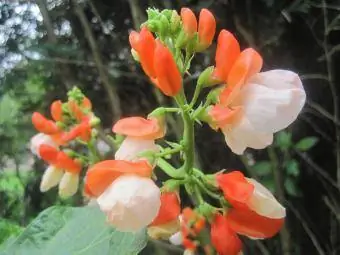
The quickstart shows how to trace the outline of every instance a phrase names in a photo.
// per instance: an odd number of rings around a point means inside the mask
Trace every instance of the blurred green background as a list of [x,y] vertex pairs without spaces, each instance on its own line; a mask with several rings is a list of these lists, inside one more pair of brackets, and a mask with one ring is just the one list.
[[[41,195],[39,188],[39,182],[45,167],[43,163],[33,157],[29,150],[29,139],[35,132],[30,122],[32,111],[38,111],[47,114],[50,103],[55,99],[65,99],[67,90],[76,85],[92,100],[96,115],[102,118],[105,131],[109,132],[113,122],[122,116],[145,115],[160,104],[171,104],[170,100],[155,90],[131,56],[128,40],[129,31],[136,29],[146,20],[146,7],[166,8],[179,10],[184,6],[191,7],[197,14],[201,8],[209,8],[216,16],[218,29],[225,28],[235,33],[243,47],[254,47],[264,56],[264,70],[279,68],[293,70],[301,75],[307,94],[307,103],[298,120],[285,131],[278,133],[271,148],[259,151],[249,150],[241,158],[235,155],[225,146],[222,135],[205,126],[197,130],[197,162],[205,172],[214,172],[223,168],[242,169],[247,175],[258,179],[266,185],[288,209],[287,224],[278,236],[269,240],[245,240],[245,254],[308,254],[333,255],[340,254],[340,124],[339,116],[340,53],[340,1],[294,0],[172,0],[81,0],[41,0],[31,1],[1,0],[0,6],[0,244],[10,236],[17,235],[42,210],[54,204],[82,205],[81,191],[76,197],[65,201],[58,198],[56,189]],[[192,77],[185,79],[185,86],[193,89],[199,70],[214,63],[215,44],[207,53],[198,55],[192,67]],[[142,254],[181,254],[181,249],[153,241]],[[168,120],[168,139],[175,139],[181,134],[181,128],[175,117]]]

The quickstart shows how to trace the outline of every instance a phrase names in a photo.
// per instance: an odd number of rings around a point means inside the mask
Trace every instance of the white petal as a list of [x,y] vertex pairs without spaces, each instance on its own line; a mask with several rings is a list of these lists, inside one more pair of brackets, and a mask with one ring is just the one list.
[[115,159],[119,160],[123,160],[134,161],[138,159],[139,154],[145,151],[153,151],[158,152],[160,148],[156,145],[154,140],[144,140],[127,137],[123,142],[120,147],[117,151],[115,155]]
[[245,114],[252,125],[255,129],[264,132],[274,133],[285,128],[295,120],[305,104],[306,95],[300,79],[298,75],[290,71],[282,70],[273,70],[271,71],[259,73],[250,78],[248,82],[241,91],[244,102],[245,110]]
[[53,187],[58,185],[64,173],[65,172],[61,170],[56,168],[53,166],[49,166],[45,171],[42,177],[41,183],[40,184],[40,188],[41,192],[45,192],[52,188]]
[[50,136],[42,133],[39,133],[37,134],[31,138],[30,143],[30,149],[33,154],[38,156],[39,157],[40,157],[39,152],[39,147],[43,144],[49,145],[53,147],[57,148],[57,144],[54,142]]
[[222,129],[223,134],[224,132],[226,142],[227,144],[233,152],[240,155],[243,154],[244,150],[248,147],[256,149],[262,149],[272,144],[273,140],[273,134],[269,133],[260,132],[254,129],[248,120],[243,116],[239,121],[231,126],[227,126]]
[[66,172],[63,176],[59,184],[59,193],[60,197],[66,198],[72,196],[77,192],[79,184],[79,174],[77,174]]
[[176,245],[181,245],[183,241],[182,233],[180,232],[181,231],[177,232],[171,236],[170,235],[169,241],[171,244]]
[[120,231],[133,232],[137,231],[150,224],[157,215],[160,207],[160,190],[152,180],[148,178],[141,177],[134,175],[126,175],[118,178],[98,197],[97,201],[101,210],[107,214],[109,222]]
[[275,219],[280,219],[285,217],[286,215],[286,211],[284,207],[277,201],[270,191],[261,184],[255,180],[250,178],[246,178],[248,182],[254,185],[255,189],[253,194],[247,204],[249,208],[256,212],[258,214],[265,217]]

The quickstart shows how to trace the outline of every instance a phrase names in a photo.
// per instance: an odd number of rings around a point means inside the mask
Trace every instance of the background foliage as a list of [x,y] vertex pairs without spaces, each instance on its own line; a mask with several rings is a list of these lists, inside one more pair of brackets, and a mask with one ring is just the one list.
[[[28,140],[35,133],[29,121],[32,111],[48,112],[48,105],[56,98],[64,99],[68,89],[75,85],[79,86],[93,102],[96,112],[103,120],[104,132],[109,132],[112,122],[122,116],[144,115],[158,105],[171,102],[151,86],[139,67],[132,59],[128,42],[128,31],[138,28],[145,19],[145,10],[148,6],[179,9],[183,6],[189,6],[197,12],[202,8],[209,8],[216,15],[219,28],[225,27],[237,35],[243,47],[253,46],[263,55],[265,62],[264,69],[282,68],[294,70],[300,74],[307,92],[307,104],[299,119],[286,131],[277,133],[273,147],[260,151],[249,150],[242,158],[234,156],[225,145],[221,134],[214,132],[204,125],[197,133],[197,163],[208,173],[227,167],[244,170],[247,175],[260,179],[288,209],[287,225],[276,238],[264,241],[245,241],[246,254],[340,254],[340,138],[339,103],[340,29],[340,6],[338,1],[298,0],[187,0],[183,1],[129,0],[41,0],[31,1],[3,0],[0,4],[0,211],[0,242],[7,240],[3,247],[9,247],[19,240],[14,237],[44,209],[52,205],[82,205],[83,201],[80,193],[74,198],[65,201],[58,198],[55,189],[43,195],[39,190],[39,181],[45,166],[30,155],[28,147]],[[213,64],[214,46],[209,54],[200,55],[192,67],[192,77],[185,79],[185,86],[193,86],[193,81],[201,67]],[[180,254],[181,250],[159,242],[152,242],[142,254]],[[175,119],[168,119],[169,139],[179,136],[181,130]],[[33,226],[34,222],[20,235],[20,239]],[[48,210],[61,210],[57,207]]]

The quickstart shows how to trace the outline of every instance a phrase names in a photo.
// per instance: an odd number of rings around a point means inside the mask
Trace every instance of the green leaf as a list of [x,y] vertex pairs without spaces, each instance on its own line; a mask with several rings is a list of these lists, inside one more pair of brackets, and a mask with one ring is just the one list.
[[126,233],[120,232],[114,229],[107,224],[103,213],[96,207],[85,207],[81,208],[61,207],[55,206],[47,209],[41,213],[37,217],[23,232],[16,240],[6,247],[6,251],[0,252],[1,255],[58,255],[62,254],[69,255],[91,255],[95,254],[106,255],[130,255],[137,254],[146,246],[147,240],[146,230],[135,233]]
[[292,144],[292,140],[291,137],[292,137],[291,133],[290,133],[286,131],[282,131],[278,133],[275,138],[275,144],[280,148],[283,150],[285,150],[289,148]]
[[273,193],[275,193],[275,184],[273,178],[266,178],[262,180],[261,179],[261,183],[268,189]]
[[306,151],[310,149],[318,142],[318,138],[316,137],[308,137],[301,139],[295,146],[296,149],[302,151]]
[[284,185],[286,192],[290,195],[296,197],[301,196],[301,192],[300,192],[294,179],[290,178],[286,178]]
[[297,161],[295,160],[291,160],[289,161],[288,162],[286,168],[287,174],[291,175],[296,177],[299,176],[300,172],[299,165]]
[[271,173],[272,167],[271,163],[268,161],[258,161],[253,167],[253,168],[256,172],[257,175],[262,176],[267,175]]

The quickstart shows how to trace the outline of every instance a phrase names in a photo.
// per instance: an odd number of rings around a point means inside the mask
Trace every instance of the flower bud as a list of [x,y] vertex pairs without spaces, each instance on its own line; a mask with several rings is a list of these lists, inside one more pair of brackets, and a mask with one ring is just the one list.
[[183,25],[183,29],[188,37],[188,38],[192,38],[193,36],[197,31],[197,20],[194,13],[188,8],[182,8],[181,11],[180,15],[181,15]]
[[177,12],[178,11],[173,10],[172,13],[170,20],[170,29],[172,33],[178,32],[176,31],[178,30],[180,26],[181,18]]
[[98,198],[97,201],[102,211],[106,213],[108,221],[111,224],[120,231],[129,232],[135,232],[149,225],[157,215],[161,204],[160,199],[160,190],[151,179],[141,177],[134,175],[129,175],[125,176],[118,177]]
[[31,138],[30,143],[30,149],[33,154],[38,156],[40,159],[39,147],[43,144],[51,146],[55,148],[57,148],[57,145],[50,136],[42,133],[39,133],[37,134]]
[[213,77],[212,75],[214,71],[214,67],[212,66],[208,67],[199,75],[198,82],[197,81],[198,86],[202,86],[206,87],[210,86],[218,84],[217,83],[217,82]]
[[216,28],[216,21],[213,15],[210,11],[206,9],[202,9],[199,16],[198,35],[199,43],[197,47],[197,51],[202,51],[204,50],[211,45],[212,41],[213,40]]

